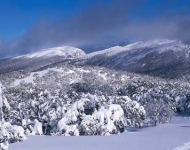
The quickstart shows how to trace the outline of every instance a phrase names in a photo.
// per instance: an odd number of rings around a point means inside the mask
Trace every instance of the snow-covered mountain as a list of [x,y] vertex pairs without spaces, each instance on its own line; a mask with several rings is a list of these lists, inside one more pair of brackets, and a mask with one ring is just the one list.
[[[148,74],[163,77],[182,77],[189,74],[189,55],[190,47],[178,41],[164,40],[156,40],[158,41],[139,42],[125,46],[118,46],[86,55],[82,50],[70,47],[62,47],[49,49],[34,53],[0,61],[0,106],[1,112],[0,117],[7,122],[0,125],[0,139],[3,143],[0,148],[4,146],[8,147],[8,142],[15,142],[24,140],[26,135],[54,135],[69,136],[92,135],[102,135],[119,134],[123,132],[128,128],[134,128],[154,125],[155,126],[160,123],[168,123],[176,111],[181,113],[186,112],[190,112],[190,82],[179,80],[170,80],[153,77],[144,74]],[[129,73],[134,72],[143,73],[143,74]]]
[[64,46],[62,47],[58,47],[46,49],[44,49],[38,52],[30,54],[20,56],[4,60],[0,61],[0,73],[5,73],[18,70],[26,70],[33,71],[40,68],[57,62],[64,61],[68,59],[73,59],[85,54],[82,50],[74,47]]
[[155,76],[167,78],[188,78],[190,74],[190,46],[184,44],[180,41],[172,40],[154,40],[152,41],[142,42],[138,42],[124,46],[117,46],[107,49],[99,51],[80,57],[75,63],[79,65],[84,65],[101,66],[117,70],[123,70],[136,73],[141,73],[150,75]]
[[72,47],[57,47],[40,51],[35,53],[21,56],[5,60],[0,61],[0,74],[19,70],[25,70],[32,71],[41,70],[58,65],[63,65],[68,64],[84,66],[98,66],[105,67],[110,69],[126,71],[134,73],[145,74],[164,78],[181,79],[190,79],[190,46],[184,44],[180,41],[174,40],[169,40],[163,39],[161,40],[153,40],[145,42],[138,42],[124,46],[115,46],[104,50],[98,51],[92,53],[86,54],[80,49]]

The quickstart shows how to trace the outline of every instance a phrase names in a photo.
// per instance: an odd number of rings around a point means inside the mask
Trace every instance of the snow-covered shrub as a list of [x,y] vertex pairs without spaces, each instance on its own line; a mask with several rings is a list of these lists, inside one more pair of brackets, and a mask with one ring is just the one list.
[[103,135],[118,134],[125,131],[125,127],[128,125],[131,126],[138,126],[138,127],[142,126],[143,122],[145,118],[146,114],[143,107],[137,102],[133,101],[127,97],[122,97],[118,96],[116,97],[108,96],[107,98],[104,96],[99,96],[88,94],[83,94],[81,99],[75,102],[66,108],[67,111],[63,114],[61,119],[58,122],[56,128],[52,132],[58,135],[75,135],[75,133],[82,135]]
[[126,120],[124,117],[124,112],[120,105],[116,104],[109,104],[111,105],[106,105],[101,107],[98,111],[96,109],[92,115],[86,115],[82,121],[81,124],[80,129],[81,127],[81,132],[86,135],[104,135],[117,134],[123,132],[125,129],[126,124]]
[[128,126],[129,125],[133,127],[140,127],[142,126],[144,121],[146,118],[146,112],[144,108],[139,102],[132,100],[127,96],[123,96],[121,97],[117,97],[117,99],[121,104],[125,112],[125,116],[127,119]]
[[24,132],[25,134],[30,135],[38,134],[39,135],[43,134],[62,135],[66,136],[91,135],[101,135],[118,134],[125,131],[125,128],[127,125],[132,126],[136,126],[140,127],[145,116],[142,106],[137,102],[133,101],[127,97],[120,96],[96,95],[81,93],[72,100],[68,95],[62,95],[64,93],[61,93],[61,98],[60,97],[60,92],[55,91],[54,93],[51,93],[46,90],[40,89],[33,90],[30,88],[22,92],[22,96],[25,99],[17,101],[12,101],[11,105],[14,106],[18,105],[15,110],[12,110],[9,118],[12,123],[23,127],[25,131]]
[[2,122],[0,125],[0,139],[1,143],[7,141],[11,143],[24,140],[26,138],[25,136],[23,127],[15,125],[12,125],[8,122]]
[[101,133],[99,134],[103,135],[116,134],[124,131],[127,124],[126,123],[126,119],[124,117],[124,112],[120,105],[116,104],[109,104],[111,105],[106,105],[100,108],[98,111],[93,113],[93,116],[95,120],[99,123],[101,131],[100,131]]
[[81,98],[81,99],[75,102],[71,105],[66,108],[65,109],[65,113],[62,114],[62,118],[58,121],[56,128],[55,130],[54,128],[54,132],[59,135],[66,135],[64,136],[73,135],[79,135],[78,126],[78,125],[82,119],[82,118],[85,114],[84,113],[84,108],[85,104],[90,100],[86,98]]

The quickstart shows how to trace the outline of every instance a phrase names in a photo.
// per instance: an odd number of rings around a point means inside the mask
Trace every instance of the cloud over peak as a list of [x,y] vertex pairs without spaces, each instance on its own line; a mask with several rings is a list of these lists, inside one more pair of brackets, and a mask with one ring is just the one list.
[[102,44],[114,39],[148,40],[157,38],[161,38],[178,39],[183,41],[188,44],[190,44],[190,10],[188,6],[190,3],[185,0],[174,0],[169,2],[155,0],[155,4],[149,0],[136,0],[132,1],[120,0],[111,0],[103,4],[101,1],[97,1],[93,6],[69,18],[65,18],[54,21],[50,19],[41,19],[25,33],[22,37],[17,39],[13,41],[5,42],[0,41],[0,56],[5,57],[28,53],[44,48],[65,45],[80,47],[89,45],[93,45]]

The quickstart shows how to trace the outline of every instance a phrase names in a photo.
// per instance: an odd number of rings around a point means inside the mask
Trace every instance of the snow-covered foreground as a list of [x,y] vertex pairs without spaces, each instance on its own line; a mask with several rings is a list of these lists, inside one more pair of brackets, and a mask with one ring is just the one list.
[[85,136],[73,137],[51,136],[28,136],[27,140],[23,142],[11,144],[10,146],[10,150],[49,150],[107,150],[128,150],[126,149],[133,150],[190,150],[190,117],[184,117],[178,116],[173,118],[172,122],[169,124],[158,125],[157,127],[150,127],[141,129],[133,130],[128,129],[128,132],[119,135],[105,136]]

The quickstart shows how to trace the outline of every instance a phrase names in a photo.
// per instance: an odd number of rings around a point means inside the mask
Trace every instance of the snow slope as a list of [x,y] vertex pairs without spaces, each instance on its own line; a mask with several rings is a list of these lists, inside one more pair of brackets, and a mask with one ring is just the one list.
[[10,145],[10,150],[34,150],[32,149],[39,150],[78,150],[128,150],[126,149],[133,150],[189,150],[190,146],[189,141],[190,143],[190,117],[184,117],[176,116],[170,124],[158,125],[160,126],[140,129],[128,129],[128,132],[124,133],[120,135],[108,136],[90,136],[92,137],[86,136],[75,137],[47,136],[29,136],[27,140],[23,142],[19,143],[15,143]]
[[[30,75],[22,79],[19,79],[14,82],[13,85],[17,86],[22,82],[29,83],[33,83],[33,82],[36,78],[36,76],[41,77],[45,75],[50,71],[53,71],[63,73],[64,71],[64,70],[57,68],[50,68],[42,71],[34,72],[30,73]],[[71,72],[73,71],[69,72],[67,73],[73,73]]]

